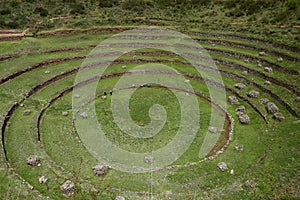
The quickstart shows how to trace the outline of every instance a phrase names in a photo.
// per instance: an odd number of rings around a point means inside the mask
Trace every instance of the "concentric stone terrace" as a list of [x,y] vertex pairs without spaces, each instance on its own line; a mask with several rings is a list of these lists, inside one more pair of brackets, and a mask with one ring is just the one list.
[[[115,60],[105,71],[103,77],[88,80],[79,86],[87,85],[99,80],[95,97],[86,103],[95,102],[97,116],[90,116],[88,111],[72,110],[72,98],[81,99],[85,97],[78,94],[72,95],[76,74],[87,56],[101,41],[125,30],[119,29],[100,29],[88,31],[63,31],[40,35],[35,38],[28,37],[14,38],[0,38],[0,55],[1,135],[1,168],[6,171],[5,177],[27,187],[29,193],[39,197],[49,197],[55,199],[71,197],[78,199],[145,199],[151,196],[155,199],[196,199],[221,196],[222,191],[226,190],[246,197],[256,188],[257,193],[266,193],[276,190],[288,190],[288,182],[297,172],[297,160],[299,156],[300,74],[299,68],[300,50],[276,43],[267,42],[257,39],[224,34],[189,31],[185,33],[206,49],[217,66],[219,71],[205,64],[201,67],[208,73],[221,73],[224,85],[204,77],[186,60],[172,52],[156,49],[149,42],[149,48],[126,52]],[[163,105],[167,114],[165,125],[158,134],[150,138],[135,138],[123,132],[114,121],[111,105],[112,96],[120,91],[114,89],[115,85],[122,76],[134,76],[140,72],[129,72],[137,66],[150,63],[163,64],[168,66],[184,76],[184,84],[190,84],[195,91],[186,91],[180,88],[173,88],[176,92],[184,94],[185,98],[196,97],[199,103],[200,119],[199,129],[194,139],[181,157],[170,165],[150,173],[126,173],[107,165],[96,159],[82,141],[74,124],[78,117],[88,120],[92,117],[96,117],[109,140],[123,149],[132,152],[151,152],[166,145],[176,136],[176,132],[180,127],[180,106],[176,97],[170,89],[151,83],[144,85],[134,85],[125,89],[136,88],[129,105],[132,120],[141,126],[146,126],[151,120],[148,113],[152,105],[157,104]],[[221,106],[210,98],[209,86],[226,91],[227,108]],[[216,144],[207,144],[209,151],[204,157],[199,157],[200,144],[207,143],[205,139],[206,133],[218,138]],[[225,119],[223,127],[215,127],[210,125],[212,109]],[[145,156],[143,162],[150,165],[156,162],[155,157]],[[155,38],[155,40],[168,39],[168,36]],[[160,71],[152,71],[153,75],[164,73]],[[244,183],[251,183],[251,187],[243,187]],[[127,44],[119,44],[118,48],[126,47]]]

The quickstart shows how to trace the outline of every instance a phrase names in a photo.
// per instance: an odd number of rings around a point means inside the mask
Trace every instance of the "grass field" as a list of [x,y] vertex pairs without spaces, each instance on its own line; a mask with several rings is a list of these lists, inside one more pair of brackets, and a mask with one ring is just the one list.
[[[145,28],[149,26],[132,23],[120,22],[123,26],[93,26],[89,29],[74,28],[83,19],[73,18],[60,19],[56,26],[61,30],[42,30],[16,38],[8,34],[0,35],[0,109],[1,115],[0,194],[0,199],[60,199],[67,198],[62,192],[60,187],[67,179],[75,183],[76,191],[69,199],[116,199],[118,195],[128,199],[294,199],[300,198],[299,176],[300,150],[300,99],[300,50],[298,41],[299,27],[268,28],[278,35],[271,37],[260,34],[265,28],[257,26],[257,33],[233,31],[236,24],[218,31],[212,24],[208,30],[192,19],[192,15],[188,15],[186,26],[177,18],[163,26],[173,30],[178,30],[193,39],[195,45],[201,45],[212,59],[213,64],[202,58],[202,52],[188,46],[180,46],[180,50],[185,49],[186,57],[164,49],[154,48],[174,40],[173,35],[151,32],[135,35],[129,32],[123,39],[115,34],[136,28]],[[119,166],[111,166],[105,175],[95,176],[92,169],[96,164],[116,163],[113,156],[109,163],[96,156],[114,155],[111,149],[107,149],[102,152],[94,152],[86,143],[85,135],[82,130],[103,136],[112,144],[129,153],[132,157],[121,156],[120,160],[128,163],[140,170],[139,166],[150,167],[146,160],[134,162],[135,153],[155,155],[152,163],[155,167],[157,162],[166,162],[174,156],[177,160],[152,172],[136,173],[120,170]],[[194,137],[181,155],[176,152],[182,147],[174,145],[172,153],[156,155],[155,151],[167,146],[176,138],[180,138],[183,145],[194,131]],[[283,121],[275,119],[273,114],[267,113],[266,104],[261,103],[261,98],[266,98],[277,106],[279,111],[284,117]],[[80,67],[92,63],[93,59],[102,61],[82,71],[96,76],[79,83],[77,92],[75,84],[79,77]],[[245,106],[245,112],[250,118],[250,124],[241,124],[237,112],[238,106]],[[25,162],[30,155],[38,155],[41,166],[30,166]],[[144,128],[149,137],[137,137],[130,123],[140,126],[138,135]],[[85,96],[75,97],[78,91],[84,92],[95,86],[95,96]],[[225,106],[219,105],[220,99],[212,97],[212,90],[218,93],[224,92]],[[150,47],[133,50],[126,46],[129,41]],[[113,49],[108,46],[95,47],[111,38],[117,41]],[[103,77],[98,77],[102,64],[111,59],[115,60],[103,72]],[[166,87],[147,80],[169,81],[172,87]],[[94,129],[89,119],[98,120],[102,130]],[[128,122],[127,116],[115,117],[127,108],[131,118]],[[212,124],[222,123],[214,134],[209,131]],[[217,73],[225,84],[220,86],[213,78]],[[198,156],[203,143],[208,150],[204,156]],[[228,103],[229,96],[235,96],[238,100],[238,104]],[[251,98],[248,93],[253,90],[260,92],[257,98]],[[223,172],[217,165],[224,161],[228,166]],[[204,64],[198,70],[191,64],[194,62]],[[242,82],[246,87],[240,90],[234,85]],[[45,176],[48,180],[45,184],[38,181],[41,176]],[[98,138],[89,138],[92,145],[99,142]],[[144,19],[164,23],[164,19],[150,19]],[[117,10],[111,9],[106,11],[109,16]],[[89,22],[98,19],[94,16],[89,16]],[[58,27],[64,23],[73,27]],[[169,70],[163,71],[161,65],[167,66]],[[132,94],[126,104],[126,94]],[[199,121],[194,116],[194,111],[200,116]],[[215,11],[225,8],[216,5]],[[182,135],[178,134],[182,127],[184,131]],[[102,97],[105,90],[107,93],[106,98]],[[268,73],[265,67],[273,69]],[[184,115],[189,120],[181,120]],[[82,116],[83,111],[87,113],[86,117]],[[243,147],[240,152],[236,146]],[[192,107],[193,102],[197,102],[196,106]],[[219,71],[213,68],[214,63]],[[290,35],[282,34],[289,31]],[[294,15],[288,20],[294,20]],[[187,84],[194,90],[189,90]],[[81,128],[76,125],[84,124]],[[108,144],[97,145],[104,147]],[[240,20],[247,20],[246,16]],[[195,126],[195,131],[190,126]]]

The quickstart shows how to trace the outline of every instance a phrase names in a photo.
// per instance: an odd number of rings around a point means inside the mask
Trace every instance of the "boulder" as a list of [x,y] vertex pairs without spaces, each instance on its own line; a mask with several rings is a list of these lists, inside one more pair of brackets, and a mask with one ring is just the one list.
[[297,102],[300,102],[300,97],[298,97],[294,100]]
[[46,69],[45,74],[49,74],[50,72],[51,71],[47,70]]
[[264,70],[266,72],[272,72],[273,71],[271,67],[265,67]]
[[264,85],[271,85],[271,82],[267,80],[264,82]]
[[126,66],[122,66],[122,69],[126,69],[128,67]]
[[251,90],[251,91],[247,93],[247,96],[251,98],[257,98],[259,94],[259,92],[254,90]]
[[46,176],[40,176],[42,177],[38,177],[40,178],[38,179],[40,184],[43,184],[48,182],[48,178],[44,177]]
[[75,185],[72,181],[68,180],[66,180],[60,187],[61,192],[66,196],[69,197],[73,195],[74,195],[76,189]]
[[152,155],[147,155],[149,156],[145,156],[144,159],[145,163],[152,163],[154,159]]
[[183,82],[187,83],[190,83],[190,80],[187,79]]
[[248,70],[247,72],[246,70],[242,72],[242,75],[246,75],[244,76],[248,75]]
[[22,113],[25,115],[28,115],[32,112],[30,110],[26,110]]
[[84,119],[87,119],[88,117],[87,113],[85,112],[84,112],[80,114],[80,117]]
[[282,62],[284,60],[282,59],[284,58],[281,57],[277,58],[278,63],[279,62]]
[[242,83],[238,83],[233,86],[236,87],[238,89],[244,89],[246,86]]
[[278,108],[273,102],[268,102],[266,106],[266,109],[269,114],[273,114],[277,112],[278,112],[279,109]]
[[267,104],[269,101],[270,100],[266,98],[262,98],[261,100],[260,98],[260,104]]
[[208,130],[209,130],[209,132],[213,133],[217,133],[217,128],[215,127],[210,126]]
[[117,200],[125,200],[125,198],[121,196],[118,196],[114,199]]
[[27,160],[27,164],[31,166],[40,166],[40,161],[37,155],[32,155],[28,157]]
[[107,165],[103,165],[99,164],[93,167],[93,169],[94,175],[99,176],[105,175],[107,172],[109,168],[109,166]]
[[232,175],[234,175],[234,170],[232,168],[230,171],[231,176]]
[[238,117],[241,124],[249,124],[250,123],[250,119],[248,115],[243,113],[244,114],[240,114]]
[[243,145],[237,144],[234,145],[234,150],[239,151],[237,152],[242,152],[243,150]]
[[75,94],[74,97],[74,98],[78,98],[76,99],[80,98],[80,95],[79,94]]
[[257,67],[261,68],[263,66],[261,65],[263,64],[259,63],[258,62]]
[[106,101],[107,97],[106,95],[102,95],[101,97],[104,101],[105,99]]
[[239,106],[237,109],[237,111],[244,113],[246,110],[245,106],[241,105],[243,106]]
[[218,163],[217,167],[222,171],[223,171],[227,169],[228,169],[227,166],[228,165],[224,162],[219,162],[221,163]]
[[265,56],[267,54],[263,51],[261,51],[260,53],[259,51],[259,56]]
[[239,103],[237,98],[235,97],[237,96],[229,96],[228,98],[228,102],[232,104],[238,104]]
[[256,183],[250,180],[248,180],[244,183],[244,187],[247,188],[255,188],[256,187]]
[[67,111],[63,111],[62,114],[63,116],[67,116],[68,114],[68,112]]
[[278,113],[274,113],[273,118],[279,121],[282,121],[286,118],[281,114],[283,113],[276,112]]

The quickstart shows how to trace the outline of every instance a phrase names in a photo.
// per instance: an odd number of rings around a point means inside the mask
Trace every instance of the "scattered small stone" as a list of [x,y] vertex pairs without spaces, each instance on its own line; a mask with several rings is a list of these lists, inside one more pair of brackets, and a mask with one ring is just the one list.
[[22,113],[25,115],[28,115],[32,112],[30,110],[26,110]]
[[117,200],[125,200],[125,198],[121,196],[118,196],[114,199]]
[[47,70],[46,69],[45,74],[49,74],[50,72],[51,71]]
[[223,171],[227,169],[228,169],[227,166],[228,165],[224,162],[219,162],[221,163],[217,163],[219,164],[217,165],[220,170]]
[[271,85],[271,82],[267,80],[267,81],[264,82],[264,85]]
[[247,96],[251,98],[257,98],[259,94],[259,92],[254,90],[251,90],[251,91],[247,93]]
[[102,95],[101,97],[104,101],[105,99],[106,101],[107,97],[106,95]]
[[232,175],[234,175],[234,170],[232,168],[230,171],[231,176]]
[[267,54],[263,51],[261,51],[260,53],[259,51],[259,56],[265,56]]
[[145,164],[146,163],[152,163],[154,159],[152,155],[148,155],[144,157]]
[[62,114],[63,116],[67,116],[68,114],[68,112],[67,111],[63,111]]
[[44,177],[46,176],[40,176],[42,177],[38,177],[40,178],[38,179],[40,184],[43,184],[48,182],[48,178]]
[[190,80],[187,79],[183,82],[187,83],[190,83]]
[[107,165],[103,165],[99,164],[94,167],[93,168],[94,175],[99,176],[101,176],[107,173],[109,166]]
[[242,146],[244,145],[236,144],[234,146],[234,150],[239,151],[237,152],[242,152],[244,147]]
[[244,89],[246,86],[242,83],[238,83],[233,86],[236,87],[238,89]]
[[74,98],[78,98],[76,99],[80,98],[80,95],[79,94],[75,94],[74,97]]
[[238,104],[239,103],[237,98],[235,97],[237,96],[229,96],[228,98],[228,102],[232,104]]
[[263,69],[267,72],[272,72],[273,71],[272,68],[268,67],[266,67]]
[[245,106],[241,105],[243,106],[239,106],[237,109],[237,111],[244,113],[246,110]]
[[213,133],[217,133],[217,128],[215,127],[210,126],[208,130],[209,130],[209,132]]
[[258,62],[257,67],[261,68],[263,66],[261,65],[263,64],[259,63]]
[[122,69],[126,69],[128,67],[126,66],[122,66]]
[[269,101],[270,100],[266,98],[262,98],[260,101],[260,104],[267,104]]
[[266,106],[266,109],[269,114],[273,114],[277,112],[278,112],[279,109],[278,108],[273,102],[268,102]]
[[28,157],[27,160],[27,164],[31,166],[40,166],[40,162],[38,156],[36,155],[32,155]]
[[242,75],[246,75],[244,76],[248,75],[248,70],[247,72],[246,70],[242,72]]
[[68,180],[64,182],[63,185],[60,186],[60,189],[65,196],[69,197],[73,195],[74,195],[76,189],[75,185],[72,181]]
[[85,112],[84,112],[80,114],[80,117],[84,119],[87,119],[88,117],[87,113]]
[[248,115],[243,113],[238,116],[239,118],[240,123],[243,124],[249,124],[250,123],[250,119]]
[[278,63],[279,62],[282,62],[284,60],[282,59],[284,58],[281,57],[277,58]]
[[283,114],[278,112],[274,114],[273,118],[279,121],[282,121],[286,118],[282,115]]
[[255,188],[256,187],[256,183],[250,180],[248,180],[244,183],[244,187],[247,188]]

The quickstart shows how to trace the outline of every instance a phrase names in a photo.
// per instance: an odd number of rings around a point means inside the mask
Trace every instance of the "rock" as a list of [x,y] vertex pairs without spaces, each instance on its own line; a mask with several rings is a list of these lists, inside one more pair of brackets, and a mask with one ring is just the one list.
[[40,162],[38,156],[36,155],[32,155],[28,157],[27,160],[27,164],[31,166],[40,166]]
[[64,184],[60,186],[60,189],[65,196],[69,197],[73,195],[74,195],[76,189],[75,185],[72,181],[68,180],[67,180],[63,183]]
[[267,81],[264,82],[264,85],[271,85],[271,82],[267,80]]
[[272,68],[268,67],[266,67],[265,66],[264,71],[268,72],[272,72]]
[[125,200],[125,198],[121,196],[118,196],[114,199],[117,200]]
[[237,109],[237,111],[244,113],[246,110],[245,106],[241,105],[243,106],[239,106]]
[[78,98],[76,99],[80,98],[80,95],[79,94],[75,94],[74,97],[74,98]]
[[128,67],[126,66],[122,66],[122,69],[126,69]]
[[281,57],[277,58],[278,63],[279,62],[282,62],[284,60],[282,59],[284,58]]
[[231,176],[232,175],[234,175],[234,170],[232,168],[230,171]]
[[263,98],[260,100],[260,104],[265,104],[269,102],[269,99],[265,98]]
[[84,112],[80,114],[80,117],[84,119],[87,119],[88,117],[87,113],[85,112]]
[[238,104],[239,103],[237,98],[235,97],[237,96],[229,96],[228,98],[228,102],[232,104]]
[[251,98],[257,98],[259,94],[259,92],[254,90],[251,90],[251,91],[247,93],[247,96]]
[[145,163],[152,163],[154,159],[152,155],[147,155],[149,156],[145,156],[144,159]]
[[282,115],[283,114],[278,112],[274,114],[273,117],[275,119],[279,121],[282,121],[286,118]]
[[234,150],[239,151],[237,152],[242,152],[243,150],[243,145],[235,144],[234,146]]
[[20,107],[24,107],[24,104],[22,103],[21,102]]
[[259,56],[265,56],[267,54],[263,51],[261,51],[260,53],[259,51]]
[[244,89],[246,86],[242,83],[238,83],[233,86],[236,87],[238,89]]
[[263,66],[261,65],[263,64],[259,63],[258,62],[257,67],[261,68]]
[[266,106],[266,109],[269,114],[273,114],[277,112],[278,112],[279,109],[278,108],[273,102],[268,102]]
[[67,116],[68,114],[68,112],[67,111],[63,111],[62,114],[63,116]]
[[105,175],[107,172],[109,168],[109,166],[107,165],[103,165],[99,164],[94,167],[93,168],[94,175],[99,176]]
[[210,126],[208,130],[209,130],[209,132],[213,133],[217,133],[217,128],[215,127]]
[[45,74],[49,74],[50,72],[51,71],[47,70],[46,69]]
[[256,187],[256,183],[250,180],[248,180],[244,183],[244,187],[247,188],[255,188]]
[[249,124],[250,123],[250,119],[248,115],[243,113],[244,114],[240,114],[239,117],[238,115],[240,123],[243,124]]
[[30,110],[26,110],[22,113],[25,115],[28,115],[32,112]]
[[190,80],[187,79],[183,82],[187,83],[190,83]]
[[103,95],[100,97],[104,100],[108,99],[107,98],[107,96]]
[[243,70],[242,75],[246,75],[244,76],[248,75],[248,71],[244,71]]
[[227,166],[228,165],[224,162],[219,162],[221,163],[217,163],[219,164],[217,165],[220,170],[223,171],[227,169],[228,169]]
[[44,177],[46,176],[40,176],[42,177],[38,177],[40,178],[38,179],[40,184],[47,183],[48,182],[48,178]]
[[300,102],[300,97],[298,97],[294,100],[297,102]]

